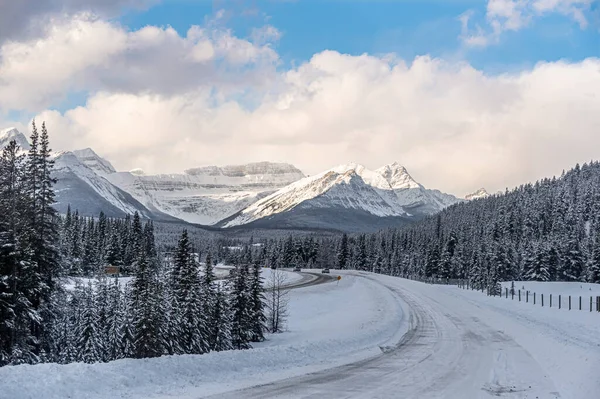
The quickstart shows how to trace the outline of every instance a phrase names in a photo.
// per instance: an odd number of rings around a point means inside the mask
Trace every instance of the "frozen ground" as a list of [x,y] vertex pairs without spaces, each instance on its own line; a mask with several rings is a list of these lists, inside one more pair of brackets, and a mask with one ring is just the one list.
[[600,388],[600,314],[585,312],[561,312],[447,286],[436,286],[368,273],[346,272],[341,281],[291,291],[289,332],[275,336],[251,350],[140,360],[122,360],[105,364],[41,365],[0,368],[0,398],[187,398],[194,399],[213,395],[218,398],[472,398],[547,398],[596,399]]
[[[538,294],[548,294],[568,296],[587,296],[589,301],[589,296],[600,296],[600,284],[596,284],[576,282],[544,282],[522,281],[514,281],[515,290],[527,291],[534,292]],[[511,281],[502,283],[503,288],[511,289]]]

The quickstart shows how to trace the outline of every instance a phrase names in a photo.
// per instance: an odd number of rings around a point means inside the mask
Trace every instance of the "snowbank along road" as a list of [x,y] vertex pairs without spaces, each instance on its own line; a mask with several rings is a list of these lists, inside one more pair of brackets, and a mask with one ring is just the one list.
[[362,277],[379,283],[382,289],[390,290],[408,306],[408,331],[394,346],[382,347],[379,355],[334,368],[226,394],[214,396],[220,398],[478,398],[506,397],[513,398],[552,398],[595,399],[600,397],[600,378],[596,371],[600,365],[600,323],[592,321],[589,326],[583,320],[583,330],[548,331],[547,314],[542,312],[527,318],[512,304],[491,302],[481,293],[460,291],[455,287],[433,286],[407,280],[361,273]]

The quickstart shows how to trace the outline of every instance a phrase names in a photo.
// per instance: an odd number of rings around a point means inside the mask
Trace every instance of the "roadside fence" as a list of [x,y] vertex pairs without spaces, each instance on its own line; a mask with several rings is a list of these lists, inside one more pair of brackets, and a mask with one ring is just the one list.
[[[521,302],[530,303],[544,307],[555,308],[559,309],[595,312],[600,312],[600,296],[567,295],[538,293],[526,290],[509,288],[505,287],[498,295],[492,295],[502,298]],[[458,288],[475,290],[470,284],[468,280],[457,280]],[[481,289],[482,293],[485,290]]]

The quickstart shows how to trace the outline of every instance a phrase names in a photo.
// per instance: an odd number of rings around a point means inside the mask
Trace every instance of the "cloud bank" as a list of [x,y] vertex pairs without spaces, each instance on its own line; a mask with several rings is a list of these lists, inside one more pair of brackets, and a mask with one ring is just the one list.
[[[101,18],[82,16],[55,24],[40,37],[8,41],[0,46],[0,111],[21,110],[37,113],[37,119],[46,120],[56,149],[93,148],[123,170],[140,167],[150,173],[176,172],[205,164],[227,164],[267,160],[293,163],[310,175],[339,164],[355,161],[373,169],[396,160],[405,165],[417,180],[430,187],[463,196],[481,186],[495,191],[554,174],[576,163],[599,158],[600,133],[600,59],[592,58],[576,63],[562,62],[542,63],[522,72],[500,75],[487,75],[468,64],[423,56],[407,61],[393,56],[352,56],[326,50],[294,68],[283,70],[273,44],[282,34],[270,25],[253,31],[250,38],[239,38],[230,31],[210,24],[192,27],[184,36],[170,28],[146,27],[135,32]],[[87,92],[86,104],[60,112],[51,108],[69,92]]]

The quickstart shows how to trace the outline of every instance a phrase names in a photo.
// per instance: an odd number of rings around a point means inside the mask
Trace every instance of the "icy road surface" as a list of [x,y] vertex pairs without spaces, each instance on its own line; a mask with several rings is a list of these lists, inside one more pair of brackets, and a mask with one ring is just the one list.
[[429,285],[400,279],[363,273],[363,278],[376,282],[402,299],[410,308],[408,320],[410,330],[395,346],[384,348],[379,356],[327,370],[214,397],[223,398],[491,398],[555,398],[592,399],[600,397],[600,376],[596,371],[600,365],[600,314],[582,312],[560,313],[555,309],[544,309],[504,299],[490,298],[478,292],[466,291],[454,287]]

